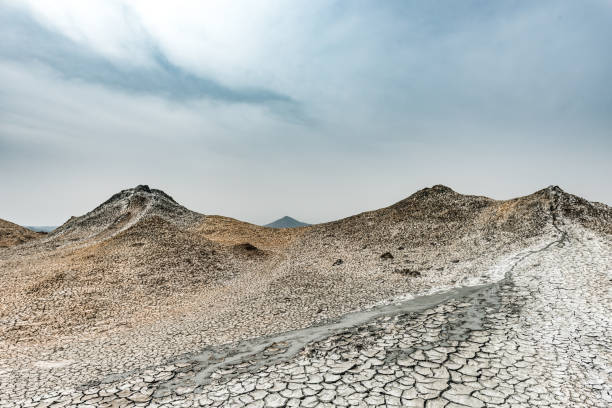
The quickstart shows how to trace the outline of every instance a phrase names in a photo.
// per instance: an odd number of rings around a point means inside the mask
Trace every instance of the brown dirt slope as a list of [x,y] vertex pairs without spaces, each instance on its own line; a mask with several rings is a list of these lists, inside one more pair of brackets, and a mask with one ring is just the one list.
[[0,248],[6,248],[25,243],[26,242],[43,237],[45,234],[32,231],[28,229],[8,221],[0,219]]
[[15,311],[19,312],[7,336],[11,337],[24,335],[61,333],[67,329],[71,331],[104,321],[120,324],[133,320],[150,321],[179,307],[182,299],[203,292],[208,288],[231,279],[237,269],[219,245],[188,231],[182,230],[161,217],[153,216],[144,218],[135,224],[108,239],[91,244],[31,258],[37,261],[26,264],[17,263],[18,279],[13,275],[12,286],[15,291],[11,293],[3,293],[3,304],[0,308],[0,316],[5,318]]
[[207,216],[203,223],[198,227],[198,231],[204,236],[211,240],[222,244],[231,246],[249,243],[260,249],[268,250],[282,250],[305,232],[305,228],[275,229],[259,226],[227,217],[219,216]]
[[194,229],[206,218],[181,206],[165,193],[144,186],[119,192],[90,212],[80,217],[73,217],[46,238],[36,243],[22,247],[19,252],[0,257],[0,269],[8,271],[0,287],[0,319],[7,338],[31,338],[35,335],[74,332],[84,327],[90,329],[102,322],[115,326],[130,321],[150,321],[164,314],[172,313],[183,300],[230,279],[238,269],[229,250],[206,238]]

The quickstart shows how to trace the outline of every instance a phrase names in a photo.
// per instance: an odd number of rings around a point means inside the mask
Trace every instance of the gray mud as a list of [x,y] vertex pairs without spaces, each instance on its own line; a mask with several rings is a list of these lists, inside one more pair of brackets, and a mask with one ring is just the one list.
[[[568,235],[558,228],[561,236],[539,249],[525,251],[515,256],[513,261],[501,280],[488,284],[456,287],[448,290],[415,297],[407,300],[381,305],[347,314],[339,318],[330,320],[313,326],[276,335],[245,340],[238,343],[208,348],[200,352],[182,356],[175,362],[189,364],[191,370],[197,373],[189,382],[191,386],[202,386],[210,383],[212,374],[230,366],[235,368],[224,374],[225,379],[230,379],[246,372],[253,372],[263,367],[288,361],[310,344],[318,342],[331,336],[350,331],[381,318],[421,312],[452,300],[460,301],[470,305],[458,311],[452,324],[448,324],[443,335],[447,339],[439,345],[449,344],[453,341],[463,341],[469,337],[470,332],[484,329],[484,321],[488,313],[495,313],[500,307],[500,290],[513,286],[512,273],[517,265],[532,255],[545,251],[554,245],[563,245]],[[171,390],[185,385],[185,378],[168,381],[157,389],[156,395],[165,395]],[[102,382],[116,381],[114,377]]]

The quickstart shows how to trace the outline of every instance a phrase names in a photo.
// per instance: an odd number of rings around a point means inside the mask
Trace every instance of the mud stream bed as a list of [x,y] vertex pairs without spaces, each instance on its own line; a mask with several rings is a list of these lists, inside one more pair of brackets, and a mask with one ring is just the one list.
[[[158,397],[167,395],[180,387],[202,387],[212,382],[214,372],[220,374],[227,381],[244,373],[257,371],[263,367],[290,360],[309,345],[338,334],[355,331],[367,324],[381,318],[422,312],[452,300],[461,302],[467,306],[457,311],[451,323],[445,326],[443,336],[446,340],[438,344],[443,346],[452,342],[465,340],[472,331],[483,330],[483,322],[487,315],[496,311],[500,305],[500,290],[509,288],[513,285],[512,273],[516,265],[535,254],[544,251],[555,245],[563,245],[568,236],[565,232],[560,231],[560,237],[537,249],[524,251],[512,257],[501,280],[487,284],[457,287],[397,302],[379,305],[367,309],[349,313],[339,318],[329,320],[313,326],[275,335],[250,339],[235,343],[207,348],[198,352],[182,355],[172,360],[173,364],[184,365],[184,371],[190,375],[175,377],[160,384],[154,395]],[[134,373],[112,374],[102,379],[99,383],[106,384],[115,382]],[[84,386],[94,385],[89,383]]]

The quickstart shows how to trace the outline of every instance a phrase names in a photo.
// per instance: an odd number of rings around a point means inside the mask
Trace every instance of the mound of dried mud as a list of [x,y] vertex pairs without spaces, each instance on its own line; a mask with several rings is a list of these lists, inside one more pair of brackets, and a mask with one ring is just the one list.
[[612,210],[605,205],[592,203],[552,187],[513,200],[499,201],[484,197],[461,195],[442,185],[424,189],[393,205],[326,224],[290,229],[274,230],[219,216],[206,216],[186,209],[162,191],[140,186],[120,192],[84,216],[73,217],[47,237],[1,251],[0,266],[4,276],[0,283],[0,337],[10,342],[41,342],[89,336],[126,327],[141,328],[142,333],[156,323],[155,336],[165,336],[160,324],[169,326],[175,334],[184,320],[200,328],[201,341],[216,342],[299,327],[392,298],[471,282],[475,279],[494,279],[503,260],[516,252],[554,240],[562,223],[577,223],[604,235],[612,232]]

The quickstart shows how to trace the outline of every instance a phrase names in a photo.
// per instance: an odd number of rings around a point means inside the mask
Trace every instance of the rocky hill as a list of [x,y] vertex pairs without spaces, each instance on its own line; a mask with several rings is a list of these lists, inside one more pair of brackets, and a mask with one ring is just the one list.
[[64,339],[138,326],[140,334],[150,330],[176,332],[184,322],[200,327],[203,338],[212,343],[296,328],[399,296],[499,278],[507,259],[520,251],[544,245],[558,237],[567,223],[607,235],[612,233],[612,208],[586,201],[552,186],[525,197],[504,201],[460,194],[443,185],[424,189],[391,206],[328,223],[298,228],[272,229],[220,216],[207,216],[188,210],[162,191],[140,186],[122,191],[85,215],[73,217],[45,238],[3,250],[0,265],[5,277],[0,283],[0,337],[13,342],[49,341],[62,335]]
[[179,204],[170,196],[160,190],[150,188],[146,185],[140,185],[134,188],[123,190],[113,196],[90,212],[78,217],[73,217],[49,234],[48,241],[64,244],[72,242],[99,241],[113,236],[135,225],[140,221],[147,218],[156,216],[181,229],[186,229],[197,224],[203,220],[203,215],[189,210]]
[[31,240],[42,238],[41,237],[45,235],[20,226],[11,222],[0,219],[0,248],[6,248],[25,243]]
[[445,186],[438,185],[419,191],[407,198],[386,208],[360,214],[341,220],[309,227],[291,250],[300,267],[323,272],[331,266],[344,270],[381,271],[404,273],[430,278],[439,282],[446,281],[454,269],[470,266],[476,274],[485,273],[491,262],[519,247],[527,246],[544,235],[557,233],[564,222],[573,222],[606,234],[612,233],[612,209],[602,204],[590,202],[562,191],[559,187],[551,186],[524,197],[503,201],[477,196],[462,195]]

